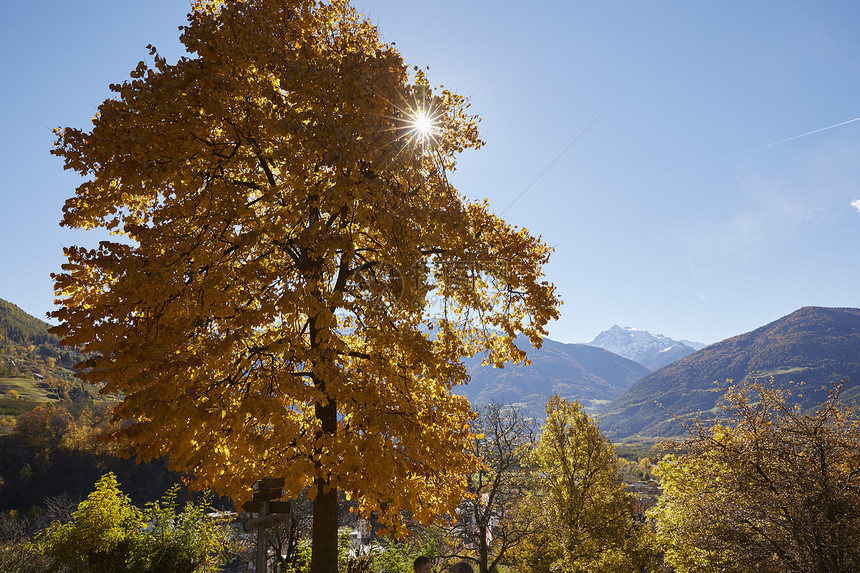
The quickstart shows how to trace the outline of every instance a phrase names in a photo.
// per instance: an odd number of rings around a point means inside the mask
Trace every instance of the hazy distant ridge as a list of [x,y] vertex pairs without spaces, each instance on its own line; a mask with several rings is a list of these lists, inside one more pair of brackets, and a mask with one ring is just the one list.
[[555,393],[570,399],[576,399],[589,408],[596,407],[619,396],[633,383],[651,372],[647,368],[636,362],[602,349],[582,344],[566,344],[546,338],[540,349],[533,349],[524,338],[519,338],[518,345],[527,351],[533,364],[526,366],[507,365],[501,369],[480,365],[480,357],[466,361],[472,381],[467,385],[454,390],[468,397],[473,404],[485,404],[493,400],[505,404],[519,404],[536,416],[542,416],[547,398]]

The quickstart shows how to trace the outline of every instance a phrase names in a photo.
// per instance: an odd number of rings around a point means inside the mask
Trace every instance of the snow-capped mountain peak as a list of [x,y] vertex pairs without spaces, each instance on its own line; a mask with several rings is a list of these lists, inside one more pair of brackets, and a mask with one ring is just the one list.
[[674,340],[661,334],[653,334],[645,330],[615,325],[609,329],[598,334],[588,345],[599,347],[644,365],[652,370],[656,370],[704,346],[697,343],[690,344]]

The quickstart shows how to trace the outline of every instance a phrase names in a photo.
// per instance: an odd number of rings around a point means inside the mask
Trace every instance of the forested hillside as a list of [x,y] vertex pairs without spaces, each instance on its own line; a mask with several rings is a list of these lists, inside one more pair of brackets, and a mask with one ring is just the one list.
[[58,338],[48,332],[50,325],[30,315],[10,302],[0,299],[0,414],[16,416],[31,409],[41,402],[59,400],[76,394],[91,395],[95,389],[83,385],[73,377],[72,367],[84,358],[77,349],[61,346]]
[[47,332],[48,324],[28,314],[15,305],[0,298],[0,340],[7,339],[12,342],[22,345],[53,343],[57,342],[55,337]]
[[727,381],[740,382],[745,379],[772,380],[776,386],[782,387],[792,382],[804,385],[798,400],[808,408],[826,399],[826,392],[820,390],[835,381],[848,379],[842,398],[855,399],[860,387],[860,309],[805,307],[789,315],[751,332],[733,337],[700,350],[640,380],[606,408],[601,418],[601,427],[613,440],[634,436],[651,437],[672,436],[684,433],[684,429],[676,417],[691,418],[696,415],[710,416],[716,413],[715,406],[727,387]]
[[30,315],[10,302],[0,299],[0,378],[24,376],[31,377],[35,374],[42,376],[50,375],[66,380],[72,380],[71,368],[83,357],[77,349],[61,346],[57,337],[47,331],[51,325]]
[[57,337],[47,332],[50,325],[30,315],[15,305],[0,298],[0,513],[12,510],[26,512],[46,499],[64,495],[76,499],[84,497],[98,478],[107,471],[113,471],[136,501],[151,501],[162,495],[170,485],[178,482],[179,476],[167,470],[164,460],[138,466],[133,460],[117,457],[115,448],[97,439],[108,429],[111,403],[108,398],[99,396],[94,388],[76,381],[71,368],[84,357],[75,349],[61,346]]

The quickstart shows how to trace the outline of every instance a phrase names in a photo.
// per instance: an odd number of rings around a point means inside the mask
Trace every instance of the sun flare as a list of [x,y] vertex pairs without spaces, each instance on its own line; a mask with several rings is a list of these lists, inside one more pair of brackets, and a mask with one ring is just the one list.
[[439,128],[439,118],[430,111],[425,109],[419,109],[410,111],[410,118],[407,124],[408,131],[411,138],[421,144],[425,144],[436,139]]
[[416,113],[412,122],[415,133],[420,137],[428,137],[435,130],[435,125],[433,120],[426,111],[420,111]]

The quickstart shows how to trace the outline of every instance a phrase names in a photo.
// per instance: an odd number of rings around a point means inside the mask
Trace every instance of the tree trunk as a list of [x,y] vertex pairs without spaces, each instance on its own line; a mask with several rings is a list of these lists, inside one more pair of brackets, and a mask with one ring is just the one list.
[[479,529],[481,537],[478,546],[479,552],[478,559],[479,573],[488,573],[488,561],[489,549],[487,541],[488,526],[481,526]]
[[[338,497],[336,487],[332,487],[328,476],[315,478],[317,493],[313,503],[312,552],[310,573],[337,573],[338,533]],[[335,400],[331,399],[324,405],[317,403],[315,407],[315,415],[321,422],[321,432],[325,435],[334,435],[337,431],[337,408]]]
[[318,493],[313,505],[312,548],[312,555],[310,573],[337,573],[338,535],[337,489],[329,488],[326,492],[322,493],[323,488],[329,485],[318,478],[317,483]]

